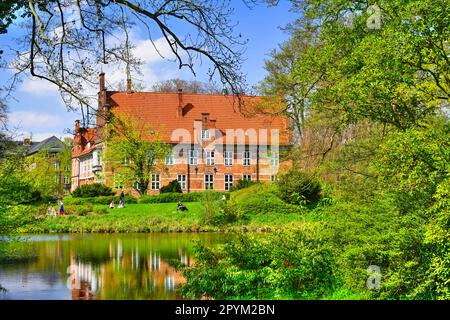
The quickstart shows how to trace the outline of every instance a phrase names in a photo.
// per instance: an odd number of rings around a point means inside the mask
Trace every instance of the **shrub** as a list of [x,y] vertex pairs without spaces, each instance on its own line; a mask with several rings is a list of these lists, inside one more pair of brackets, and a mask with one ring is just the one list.
[[281,175],[280,176],[277,182],[278,190],[278,196],[287,203],[297,205],[308,204],[317,202],[321,197],[321,187],[320,182],[315,179],[309,175],[303,172],[293,169],[286,173]]
[[254,185],[259,182],[257,182],[248,180],[239,179],[237,182],[237,184],[232,186],[230,189],[230,191],[235,191],[250,187],[250,186]]
[[[105,205],[109,205],[112,200],[113,200],[117,203],[119,200],[119,196],[100,196],[98,197],[81,198],[65,197],[63,200],[64,204],[67,205],[86,205],[90,204]],[[136,203],[137,203],[137,199],[131,196],[126,195],[128,196],[125,196],[125,204]]]
[[181,185],[179,184],[177,180],[172,180],[168,185],[164,186],[160,189],[160,192],[161,194],[166,193],[182,193]]
[[220,199],[223,198],[218,193],[211,191],[205,191],[202,195],[201,202],[204,208],[204,222],[205,224],[209,224],[213,221],[213,217],[218,213],[221,211],[222,203],[224,202]]
[[265,184],[256,184],[252,186],[232,193],[228,206],[235,210],[238,215],[255,214],[265,214],[270,212],[277,213],[292,213],[298,211],[297,207],[284,203],[276,194],[276,190],[273,185]]
[[181,293],[190,298],[199,298],[205,296],[217,299],[312,299],[317,299],[327,295],[332,291],[335,280],[332,254],[328,248],[326,242],[316,239],[313,232],[303,228],[302,230],[287,230],[283,232],[269,234],[263,238],[255,235],[242,235],[222,246],[209,249],[198,245],[195,249],[196,264],[182,271],[188,282],[181,287]]
[[[197,192],[191,193],[166,193],[158,195],[147,195],[143,196],[139,199],[139,203],[169,203],[181,201],[184,202],[196,202],[201,201],[203,193]],[[224,195],[229,199],[229,193],[212,192],[221,197]]]
[[89,198],[87,197],[109,196],[113,195],[114,193],[111,188],[103,184],[97,183],[93,183],[95,184],[86,184],[78,187],[72,192],[72,196],[74,197]]

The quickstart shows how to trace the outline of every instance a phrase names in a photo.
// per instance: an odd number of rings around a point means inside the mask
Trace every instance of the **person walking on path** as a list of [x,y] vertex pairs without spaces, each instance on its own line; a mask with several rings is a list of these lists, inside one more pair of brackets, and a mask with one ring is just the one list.
[[59,215],[64,215],[64,205],[62,201],[60,202],[59,211]]

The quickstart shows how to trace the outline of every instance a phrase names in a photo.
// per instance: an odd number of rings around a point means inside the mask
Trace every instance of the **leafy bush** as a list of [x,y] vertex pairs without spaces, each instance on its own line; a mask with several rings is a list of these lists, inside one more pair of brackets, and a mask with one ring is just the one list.
[[[64,204],[67,205],[87,205],[91,204],[104,205],[109,205],[113,199],[117,204],[119,200],[119,196],[100,196],[98,197],[81,198],[65,197],[63,200]],[[125,198],[125,204],[137,203],[137,199],[131,196],[126,195]]]
[[181,186],[177,180],[172,180],[168,185],[164,186],[160,189],[160,192],[161,194],[166,193],[182,193],[182,189]]
[[316,180],[309,175],[303,172],[293,169],[288,172],[280,175],[277,184],[279,192],[278,193],[279,197],[287,203],[297,205],[308,204],[317,202],[321,197],[321,187],[320,182]]
[[251,186],[256,184],[259,183],[254,181],[248,180],[239,179],[236,185],[231,186],[230,191],[235,191],[250,187]]
[[284,203],[276,194],[276,189],[273,185],[265,184],[256,184],[252,186],[232,193],[228,206],[240,216],[250,214],[264,214],[272,212],[275,213],[289,213],[298,212],[298,208],[294,206]]
[[[171,203],[180,201],[185,202],[196,202],[201,201],[203,193],[197,192],[190,193],[166,193],[158,195],[147,195],[143,196],[139,199],[139,203]],[[221,197],[224,195],[229,199],[229,193],[212,192]]]
[[87,197],[109,196],[113,195],[114,193],[111,188],[103,184],[99,183],[96,183],[92,184],[86,184],[78,187],[72,192],[72,196],[74,197],[89,198]]
[[181,287],[182,293],[188,297],[196,299],[206,296],[218,299],[236,298],[241,299],[296,299],[319,298],[327,294],[332,290],[335,279],[332,271],[333,267],[332,255],[326,244],[315,238],[314,233],[304,229],[273,233],[263,237],[244,235],[220,247],[210,249],[199,245],[195,248],[196,262],[194,266],[182,271],[188,282]]

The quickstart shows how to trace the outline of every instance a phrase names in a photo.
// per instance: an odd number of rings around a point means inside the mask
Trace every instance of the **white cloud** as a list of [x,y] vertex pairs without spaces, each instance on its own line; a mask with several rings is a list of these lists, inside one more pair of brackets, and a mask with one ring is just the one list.
[[20,90],[25,92],[39,96],[45,96],[52,95],[58,92],[58,90],[57,86],[49,82],[49,81],[37,78],[29,78],[25,79],[20,88]]
[[12,112],[8,114],[9,124],[13,127],[41,127],[46,128],[54,126],[58,126],[62,123],[62,119],[58,116],[50,114],[46,114],[38,113],[27,111],[15,111],[17,112]]

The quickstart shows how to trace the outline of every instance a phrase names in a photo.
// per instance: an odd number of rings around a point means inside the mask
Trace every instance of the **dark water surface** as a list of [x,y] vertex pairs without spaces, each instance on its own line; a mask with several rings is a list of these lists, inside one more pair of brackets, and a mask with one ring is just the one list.
[[0,241],[0,286],[0,299],[153,299],[172,299],[181,298],[175,290],[177,286],[185,281],[180,272],[175,269],[183,264],[189,266],[193,264],[192,250],[196,240],[207,246],[214,246],[230,239],[231,234],[205,233],[152,233],[150,234],[102,234],[38,235],[21,237],[20,240]]

